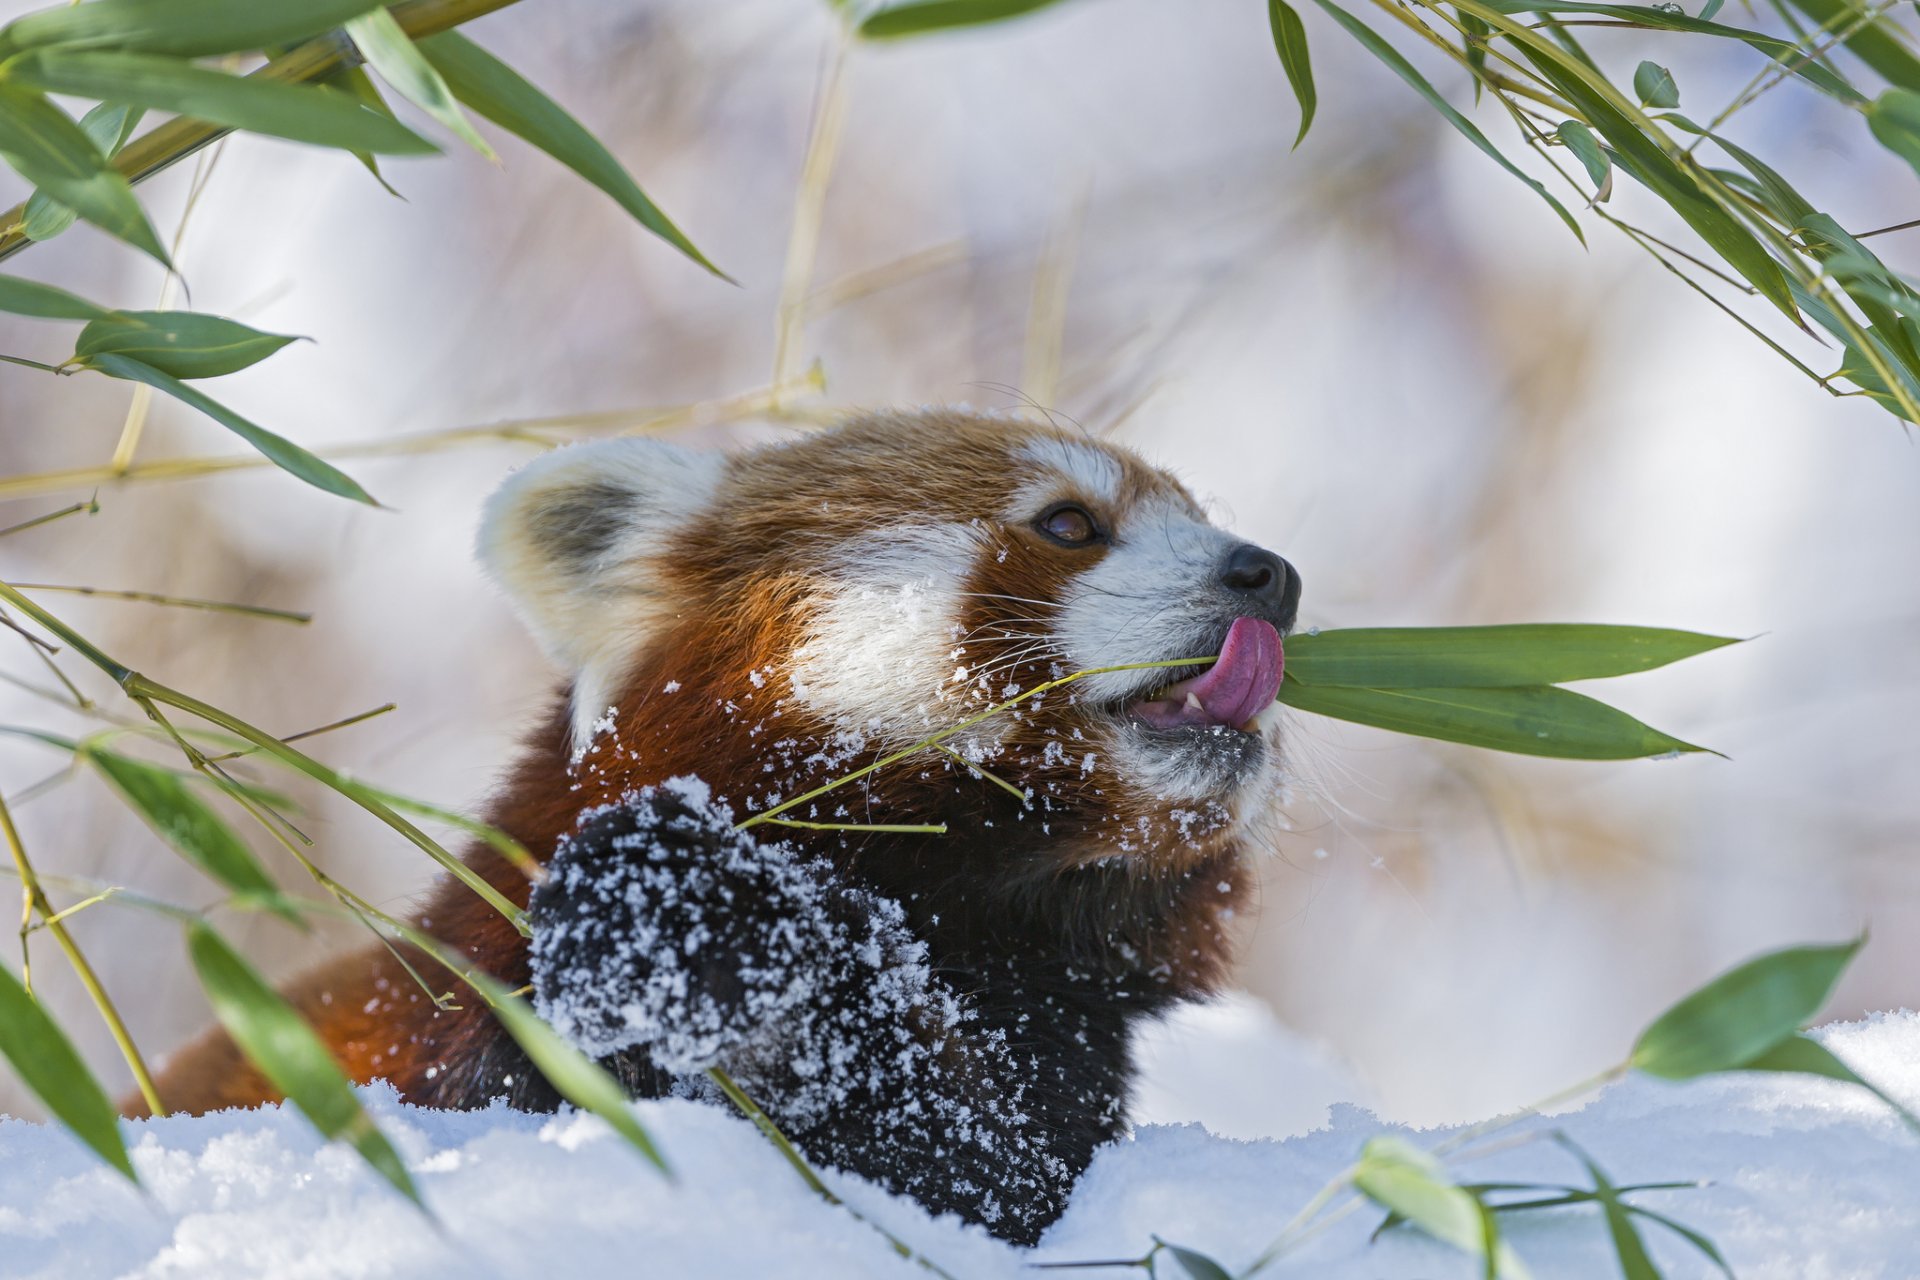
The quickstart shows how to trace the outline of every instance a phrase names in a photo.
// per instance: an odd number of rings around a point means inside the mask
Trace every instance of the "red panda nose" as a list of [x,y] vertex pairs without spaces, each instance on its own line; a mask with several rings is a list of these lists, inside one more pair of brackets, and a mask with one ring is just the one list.
[[1220,583],[1230,590],[1245,597],[1283,632],[1295,621],[1302,583],[1300,576],[1290,563],[1268,550],[1249,543],[1236,547],[1228,556],[1220,574]]

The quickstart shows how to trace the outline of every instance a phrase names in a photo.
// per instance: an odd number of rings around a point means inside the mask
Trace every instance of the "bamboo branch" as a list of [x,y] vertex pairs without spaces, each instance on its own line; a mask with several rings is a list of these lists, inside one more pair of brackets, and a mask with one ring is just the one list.
[[[114,165],[131,183],[139,183],[191,156],[231,132],[225,127],[183,116],[172,119],[129,143],[114,159]],[[309,40],[251,72],[249,77],[284,83],[304,83],[321,79],[340,68],[358,64],[358,55],[343,35],[335,32]],[[407,35],[417,40],[456,27],[510,5],[519,0],[405,0],[390,11]],[[24,233],[25,202],[0,215],[0,261],[33,243]]]

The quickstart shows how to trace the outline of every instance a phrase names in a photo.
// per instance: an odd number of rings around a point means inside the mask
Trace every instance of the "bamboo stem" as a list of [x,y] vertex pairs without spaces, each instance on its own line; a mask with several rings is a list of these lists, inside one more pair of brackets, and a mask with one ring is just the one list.
[[66,955],[77,976],[103,1018],[115,1042],[133,1074],[140,1092],[151,1113],[156,1116],[167,1114],[167,1109],[141,1055],[111,998],[88,961],[47,899],[19,835],[8,806],[0,799],[0,833],[3,833],[28,902]]

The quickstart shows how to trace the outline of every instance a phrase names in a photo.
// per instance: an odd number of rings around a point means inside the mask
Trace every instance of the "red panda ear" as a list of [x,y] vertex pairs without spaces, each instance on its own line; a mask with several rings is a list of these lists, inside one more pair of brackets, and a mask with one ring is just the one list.
[[576,741],[606,709],[664,605],[656,586],[658,558],[669,551],[675,534],[710,505],[728,462],[722,454],[693,451],[654,440],[622,438],[555,449],[516,472],[490,497],[482,517],[477,554],[489,574],[505,590],[543,648],[573,676]]

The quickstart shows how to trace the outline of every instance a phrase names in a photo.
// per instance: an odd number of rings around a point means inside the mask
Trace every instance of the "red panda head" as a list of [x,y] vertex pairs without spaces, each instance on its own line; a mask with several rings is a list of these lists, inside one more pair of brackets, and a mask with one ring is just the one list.
[[1300,579],[1285,561],[1214,526],[1180,482],[1121,447],[1027,422],[937,411],[869,416],[835,429],[729,456],[633,438],[576,446],[546,455],[512,477],[488,505],[481,554],[551,655],[570,672],[575,785],[617,790],[685,772],[701,775],[744,816],[796,796],[1046,682],[1088,668],[1224,655],[1215,667],[1147,668],[1091,676],[1022,702],[901,763],[786,814],[819,823],[956,823],[993,828],[998,846],[1046,846],[1053,865],[1135,856],[1165,863],[1216,850],[1268,810],[1279,784],[1279,730],[1270,709],[1280,678],[1279,638],[1294,622]]

